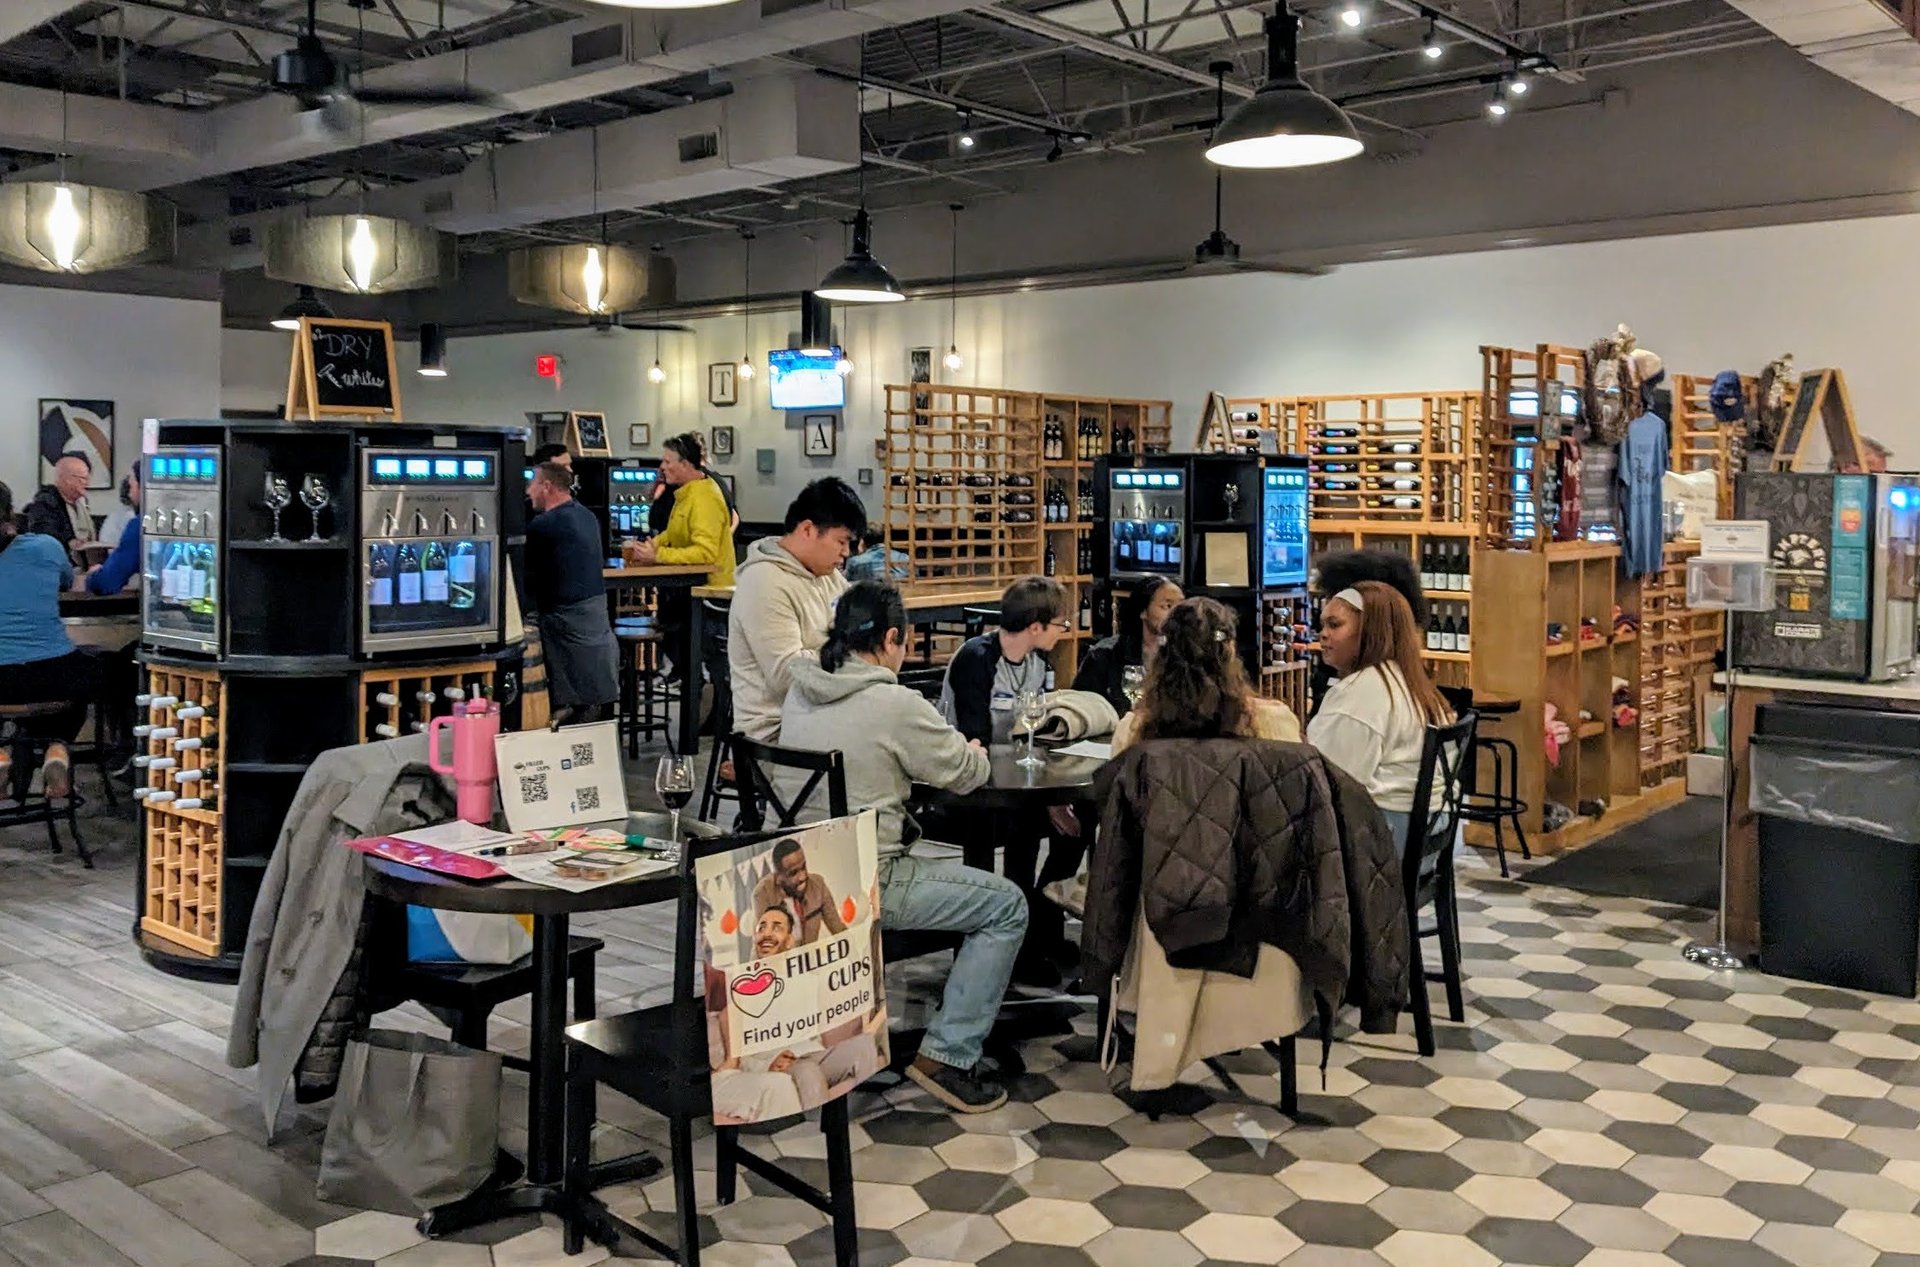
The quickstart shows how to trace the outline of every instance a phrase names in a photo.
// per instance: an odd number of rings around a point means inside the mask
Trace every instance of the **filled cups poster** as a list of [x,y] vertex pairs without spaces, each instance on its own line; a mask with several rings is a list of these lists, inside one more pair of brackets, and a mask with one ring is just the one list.
[[739,1125],[803,1113],[847,1092],[887,1064],[887,1029],[879,923],[875,816],[870,812],[810,825],[761,842],[697,860],[695,872],[701,900],[706,1008],[715,1123]]

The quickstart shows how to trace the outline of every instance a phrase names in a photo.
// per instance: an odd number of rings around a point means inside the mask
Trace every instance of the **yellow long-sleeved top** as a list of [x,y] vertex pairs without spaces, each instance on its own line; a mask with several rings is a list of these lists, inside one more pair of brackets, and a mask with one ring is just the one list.
[[704,565],[712,568],[707,584],[731,586],[734,582],[735,558],[730,529],[730,515],[722,492],[712,478],[704,477],[680,486],[674,491],[674,504],[666,527],[656,540],[658,562],[672,565]]

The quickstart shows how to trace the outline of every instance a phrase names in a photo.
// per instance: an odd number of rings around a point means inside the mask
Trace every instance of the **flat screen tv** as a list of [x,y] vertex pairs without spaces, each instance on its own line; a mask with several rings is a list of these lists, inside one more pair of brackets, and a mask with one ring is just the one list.
[[837,371],[838,349],[828,356],[807,355],[798,350],[782,349],[768,354],[770,407],[782,410],[810,410],[843,408],[845,404],[845,381]]

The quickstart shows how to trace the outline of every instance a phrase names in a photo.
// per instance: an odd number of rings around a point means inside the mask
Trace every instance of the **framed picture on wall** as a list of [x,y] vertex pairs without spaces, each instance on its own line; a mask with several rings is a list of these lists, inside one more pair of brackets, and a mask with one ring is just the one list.
[[116,487],[117,477],[114,468],[114,402],[108,400],[55,398],[38,400],[38,472],[41,485],[53,482],[55,464],[64,452],[78,452],[86,455],[91,467],[87,488],[91,490],[110,490]]
[[709,364],[709,403],[715,406],[730,407],[737,403],[737,390],[736,367],[731,361]]
[[714,426],[711,433],[712,441],[711,445],[712,455],[716,458],[730,458],[734,455],[735,431],[734,426]]
[[802,431],[803,441],[803,455],[810,457],[831,457],[837,455],[837,416],[830,413],[804,414]]
[[642,448],[651,446],[651,425],[647,423],[631,423],[629,429],[629,446],[635,448]]

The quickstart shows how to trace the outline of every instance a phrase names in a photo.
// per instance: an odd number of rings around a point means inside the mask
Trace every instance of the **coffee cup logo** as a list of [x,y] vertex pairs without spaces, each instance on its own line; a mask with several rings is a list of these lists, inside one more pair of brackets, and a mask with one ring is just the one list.
[[784,981],[770,969],[763,969],[734,978],[729,987],[736,1005],[748,1015],[756,1019],[761,1019],[784,990]]

